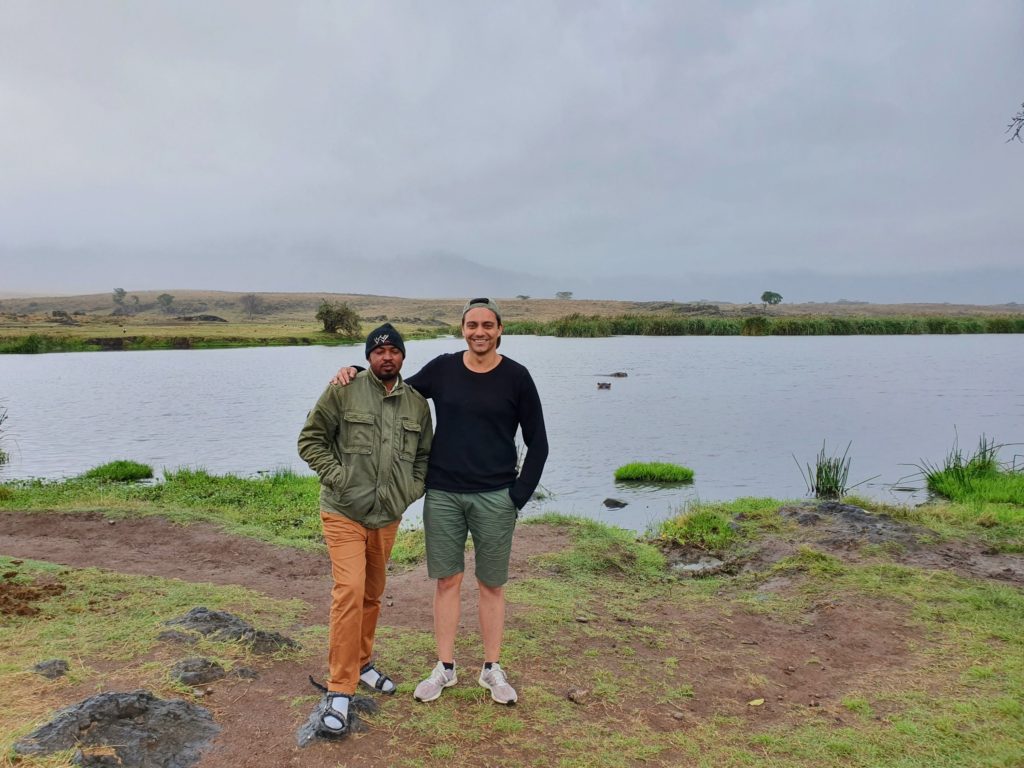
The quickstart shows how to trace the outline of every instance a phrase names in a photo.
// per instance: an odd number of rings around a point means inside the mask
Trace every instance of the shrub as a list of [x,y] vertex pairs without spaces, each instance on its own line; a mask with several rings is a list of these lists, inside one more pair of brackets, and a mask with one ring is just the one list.
[[664,462],[632,462],[618,468],[615,472],[616,481],[633,482],[686,483],[693,481],[694,471],[688,467]]
[[92,468],[81,476],[85,479],[97,480],[101,482],[131,482],[154,477],[151,466],[128,460],[117,460]]
[[323,298],[314,317],[323,324],[324,331],[330,333],[340,333],[346,336],[357,336],[361,328],[359,317],[356,311],[343,302],[332,303]]

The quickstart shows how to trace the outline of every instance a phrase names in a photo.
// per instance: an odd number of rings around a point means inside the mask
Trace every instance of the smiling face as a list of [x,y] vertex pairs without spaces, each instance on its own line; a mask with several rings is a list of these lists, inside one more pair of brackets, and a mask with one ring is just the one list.
[[368,359],[371,371],[381,381],[386,383],[392,381],[398,376],[405,357],[399,349],[391,345],[381,345],[372,350]]
[[489,309],[481,307],[472,308],[464,315],[462,323],[462,333],[470,351],[475,354],[484,355],[496,350],[503,328],[494,312]]

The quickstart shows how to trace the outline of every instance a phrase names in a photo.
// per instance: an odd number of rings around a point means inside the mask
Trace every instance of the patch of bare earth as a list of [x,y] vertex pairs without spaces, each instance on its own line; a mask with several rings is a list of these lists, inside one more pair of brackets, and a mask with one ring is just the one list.
[[868,512],[858,507],[837,502],[809,502],[799,505],[784,506],[779,510],[782,517],[795,523],[794,534],[767,545],[758,555],[761,564],[766,564],[792,553],[801,544],[806,544],[850,562],[859,562],[878,557],[872,550],[865,554],[865,545],[872,545],[888,554],[900,564],[934,570],[946,570],[968,578],[981,578],[1007,582],[1017,586],[1024,586],[1024,555],[996,552],[983,542],[968,540],[951,540],[935,543],[935,534],[929,530],[897,520],[887,515]]
[[[754,729],[816,717],[839,723],[847,714],[840,701],[852,691],[888,689],[909,675],[920,674],[923,662],[914,653],[922,634],[904,605],[843,594],[811,605],[800,615],[779,616],[758,608],[758,601],[800,593],[802,575],[778,576],[763,584],[751,603],[737,605],[727,591],[708,601],[692,600],[683,584],[663,598],[627,607],[592,601],[584,621],[560,629],[567,653],[551,651],[512,668],[513,681],[522,692],[536,687],[563,701],[572,687],[588,691],[579,704],[572,704],[569,724],[548,724],[531,718],[531,698],[525,695],[514,712],[528,724],[521,734],[497,736],[451,764],[517,764],[545,758],[545,746],[580,723],[589,724],[595,733],[612,729],[628,734],[641,727],[661,732],[692,728],[718,714],[741,718]],[[101,515],[27,514],[0,514],[0,553],[79,567],[94,566],[122,572],[244,586],[277,598],[299,598],[310,605],[304,624],[326,624],[330,588],[329,565],[325,554],[288,549],[228,534],[210,524],[178,525],[155,517],[107,522]],[[294,738],[316,695],[306,675],[324,675],[324,652],[296,661],[256,660],[257,680],[226,678],[211,684],[202,700],[223,730],[199,765],[203,768],[246,766],[389,766],[415,757],[430,762],[430,748],[443,743],[429,734],[414,736],[401,726],[420,716],[424,708],[407,694],[378,698],[386,717],[340,743],[319,742],[300,750]],[[430,632],[433,586],[422,565],[390,575],[380,625]],[[533,560],[535,555],[563,550],[571,543],[565,528],[525,524],[515,533],[511,578],[558,577]],[[96,664],[96,676],[72,690],[41,684],[40,693],[54,709],[69,703],[69,694],[138,688],[130,669]],[[801,541],[832,541],[833,551],[857,557],[821,519],[799,529],[813,532],[803,539],[771,539],[762,566],[793,551]],[[478,632],[476,597],[469,572],[463,594],[463,632]],[[528,606],[510,605],[507,627],[529,634]],[[152,657],[172,661],[188,654],[188,650],[163,642]],[[465,667],[458,685],[476,687],[476,669]],[[677,764],[679,756],[664,753],[648,764]],[[489,700],[460,700],[457,707],[491,707]],[[402,658],[404,668],[415,667],[421,660]],[[613,686],[601,688],[601,670]],[[424,674],[433,659],[423,658]]]

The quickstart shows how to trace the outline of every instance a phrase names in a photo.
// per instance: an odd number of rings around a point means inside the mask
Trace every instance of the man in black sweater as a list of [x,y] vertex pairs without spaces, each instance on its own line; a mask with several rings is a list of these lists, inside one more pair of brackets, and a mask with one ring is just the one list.
[[[420,702],[432,701],[457,680],[454,662],[454,648],[460,612],[460,597],[467,532],[473,533],[479,600],[479,615],[485,658],[478,681],[499,704],[514,704],[518,697],[499,664],[505,616],[504,585],[507,580],[512,538],[518,511],[528,502],[537,486],[549,451],[540,399],[528,369],[497,351],[503,328],[498,304],[487,298],[474,298],[465,305],[461,325],[467,351],[438,356],[405,382],[434,402],[437,422],[427,474],[424,522],[429,577],[437,580],[434,602],[434,627],[439,661],[429,676],[417,686],[414,696]],[[517,475],[515,436],[520,427],[528,452]],[[342,369],[334,381],[347,384],[351,369]]]

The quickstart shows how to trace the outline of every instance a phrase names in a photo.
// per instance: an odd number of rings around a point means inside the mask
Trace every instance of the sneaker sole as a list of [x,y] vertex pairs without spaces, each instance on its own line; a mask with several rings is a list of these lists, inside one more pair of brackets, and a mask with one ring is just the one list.
[[493,701],[499,704],[509,706],[514,706],[518,699],[514,699],[507,701],[503,701],[497,698],[492,687],[485,682],[482,677],[478,679],[479,685],[489,691]]
[[458,682],[457,677],[453,677],[453,679],[442,686],[434,696],[427,698],[422,698],[414,694],[414,699],[421,703],[425,703],[433,701],[440,697],[444,689],[453,686]]

